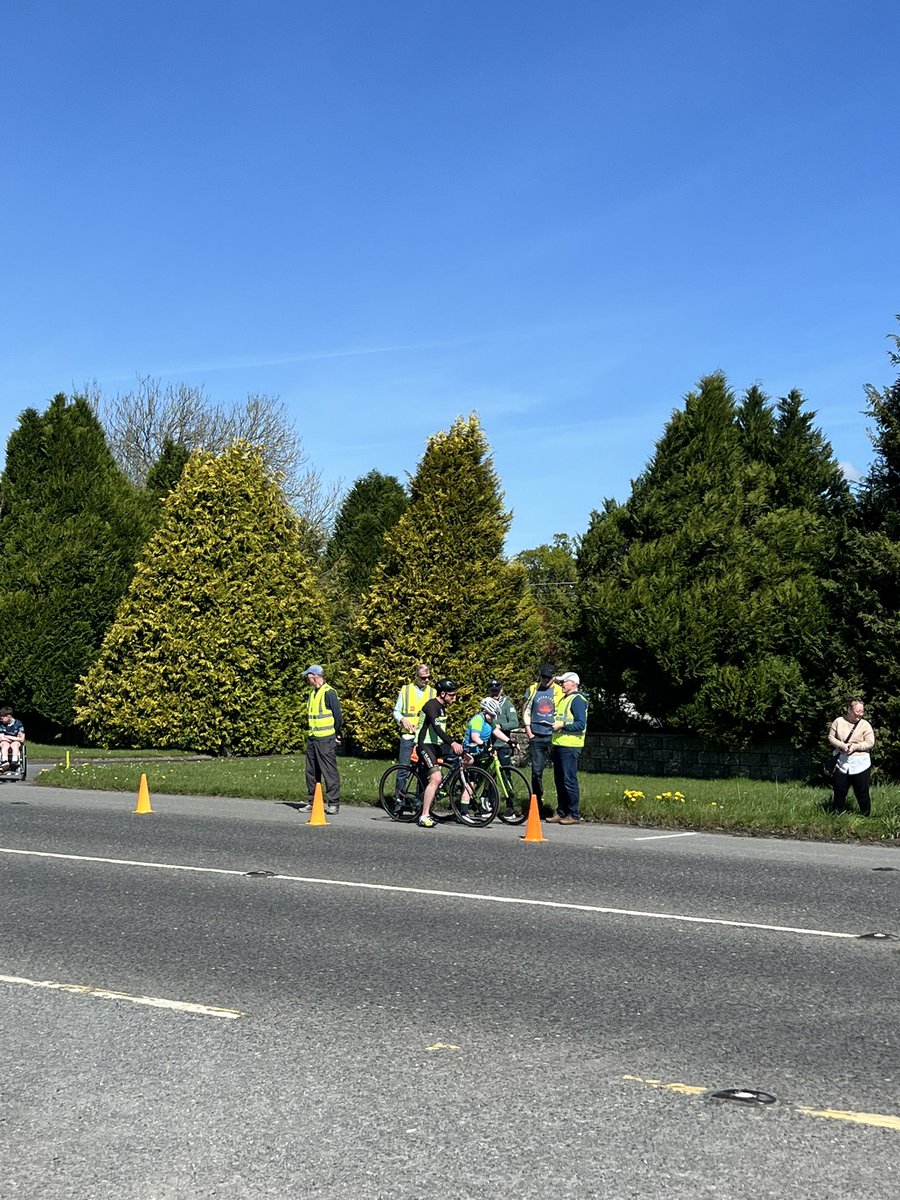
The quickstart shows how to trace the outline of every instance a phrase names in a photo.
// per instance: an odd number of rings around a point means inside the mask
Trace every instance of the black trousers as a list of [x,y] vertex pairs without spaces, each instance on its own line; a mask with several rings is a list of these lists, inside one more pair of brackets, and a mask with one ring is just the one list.
[[336,805],[340,803],[340,781],[336,759],[336,736],[320,738],[310,736],[307,743],[305,759],[305,771],[308,802],[312,802],[316,783],[323,783],[326,803]]
[[851,774],[835,770],[832,779],[834,795],[834,807],[837,812],[845,811],[848,792],[851,786],[860,811],[864,816],[869,816],[871,812],[870,790],[871,766],[859,773]]

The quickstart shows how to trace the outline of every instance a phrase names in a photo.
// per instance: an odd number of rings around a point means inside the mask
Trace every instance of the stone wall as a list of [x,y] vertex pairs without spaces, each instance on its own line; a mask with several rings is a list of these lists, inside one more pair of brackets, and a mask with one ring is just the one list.
[[[768,781],[810,778],[820,765],[808,752],[799,751],[786,743],[762,742],[737,750],[728,749],[691,736],[657,732],[593,733],[589,731],[580,761],[580,770],[616,775],[700,778],[727,778],[736,776]],[[823,747],[822,760],[827,755]]]

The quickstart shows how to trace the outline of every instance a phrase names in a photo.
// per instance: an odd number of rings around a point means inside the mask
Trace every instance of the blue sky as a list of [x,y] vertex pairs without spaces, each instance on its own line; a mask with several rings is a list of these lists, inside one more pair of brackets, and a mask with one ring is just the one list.
[[886,339],[900,310],[898,6],[881,0],[680,1],[386,0],[153,0],[12,0],[1,18],[4,165],[0,174],[0,440],[4,444],[22,409],[93,380],[108,394],[132,388],[139,374],[198,384],[223,403],[260,391],[283,398],[325,479],[351,482],[373,468],[399,475],[414,471],[429,434],[474,409],[483,421],[513,517],[510,552],[583,529],[606,495],[625,500],[672,411],[703,374],[722,368],[738,393],[756,381],[773,397],[799,387],[850,474],[871,462],[862,385],[892,382]]

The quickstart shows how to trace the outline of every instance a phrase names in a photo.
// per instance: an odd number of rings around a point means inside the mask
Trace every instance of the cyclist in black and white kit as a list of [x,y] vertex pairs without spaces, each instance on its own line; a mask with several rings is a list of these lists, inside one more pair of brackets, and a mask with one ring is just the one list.
[[433,828],[436,823],[430,815],[431,806],[441,781],[439,759],[452,755],[459,756],[464,752],[462,744],[452,740],[445,730],[446,708],[455,701],[458,691],[458,683],[445,677],[436,683],[437,696],[426,703],[420,711],[417,741],[417,755],[428,775],[428,781],[423,797],[422,811],[417,824],[425,828]]

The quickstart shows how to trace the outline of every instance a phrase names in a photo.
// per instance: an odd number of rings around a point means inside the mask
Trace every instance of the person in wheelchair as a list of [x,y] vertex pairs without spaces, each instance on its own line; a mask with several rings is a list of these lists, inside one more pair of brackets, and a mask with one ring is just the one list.
[[12,708],[5,706],[0,709],[0,772],[7,773],[19,772],[25,735],[23,723],[14,717]]

